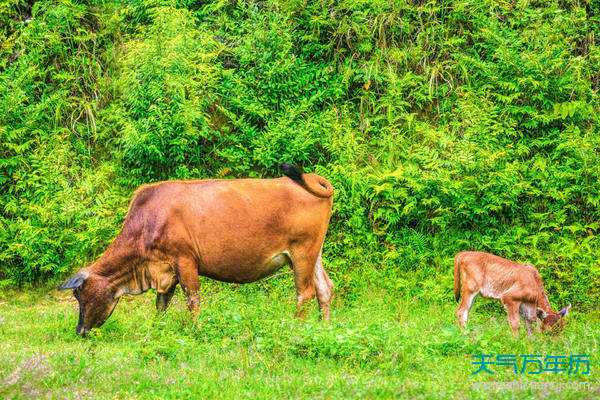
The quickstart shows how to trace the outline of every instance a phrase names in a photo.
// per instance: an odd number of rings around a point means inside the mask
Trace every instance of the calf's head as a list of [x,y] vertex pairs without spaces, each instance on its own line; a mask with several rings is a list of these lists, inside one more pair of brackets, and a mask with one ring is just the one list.
[[564,318],[568,313],[571,307],[570,303],[569,305],[557,312],[547,312],[539,308],[538,307],[537,314],[538,317],[541,321],[541,331],[556,331],[561,330],[564,326]]
[[72,289],[74,296],[78,301],[79,305],[79,321],[76,330],[77,334],[84,336],[93,328],[101,326],[111,314],[118,301],[113,290],[112,291],[107,278],[94,274],[84,270],[77,273],[68,279],[64,284],[59,287],[60,290]]

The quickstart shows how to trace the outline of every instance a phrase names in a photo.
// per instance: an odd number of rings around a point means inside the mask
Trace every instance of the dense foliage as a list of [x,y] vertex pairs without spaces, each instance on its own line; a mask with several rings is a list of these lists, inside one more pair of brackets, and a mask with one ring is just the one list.
[[295,162],[330,179],[336,188],[335,213],[326,246],[326,261],[339,291],[351,297],[358,289],[376,284],[399,296],[450,300],[453,254],[459,250],[480,249],[539,266],[553,303],[572,302],[583,308],[596,305],[600,294],[600,136],[598,111],[600,107],[600,3],[596,1],[389,1],[385,0],[249,1],[139,0],[135,1],[3,0],[0,9],[0,286],[58,279],[99,255],[120,227],[131,191],[141,183],[174,178],[276,176],[278,162]]

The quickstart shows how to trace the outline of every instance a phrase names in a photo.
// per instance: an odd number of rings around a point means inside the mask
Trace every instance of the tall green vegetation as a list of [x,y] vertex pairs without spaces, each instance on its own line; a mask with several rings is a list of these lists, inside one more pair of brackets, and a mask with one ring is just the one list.
[[237,1],[147,0],[129,1],[7,0],[0,7],[0,285],[24,284],[58,278],[95,258],[118,231],[132,190],[141,183],[174,178],[278,176],[278,162],[295,162],[328,177],[336,187],[335,210],[326,246],[326,261],[340,291],[350,298],[362,288],[375,283],[395,295],[443,300],[451,299],[452,255],[459,250],[480,249],[539,266],[553,303],[570,301],[583,308],[595,305],[600,297],[600,137],[598,111],[600,107],[600,4],[596,1],[373,1],[369,0],[269,1]]

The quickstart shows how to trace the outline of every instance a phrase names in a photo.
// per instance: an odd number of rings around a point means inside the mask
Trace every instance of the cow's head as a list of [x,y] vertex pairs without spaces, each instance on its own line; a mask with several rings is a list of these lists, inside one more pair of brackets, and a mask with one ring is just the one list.
[[561,330],[564,326],[564,318],[568,313],[571,307],[570,303],[569,305],[565,307],[556,313],[552,311],[548,312],[538,308],[537,313],[538,318],[541,320],[541,331],[556,331]]
[[101,326],[111,314],[118,301],[113,290],[111,289],[107,278],[82,270],[71,277],[62,285],[58,288],[61,290],[73,289],[73,293],[79,304],[79,321],[76,330],[77,334],[84,336],[93,328]]

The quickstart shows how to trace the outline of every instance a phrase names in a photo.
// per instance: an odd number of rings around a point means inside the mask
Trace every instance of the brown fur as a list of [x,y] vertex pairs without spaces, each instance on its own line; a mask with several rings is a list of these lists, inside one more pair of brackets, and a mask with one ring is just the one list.
[[84,334],[94,327],[100,326],[110,315],[121,295],[142,293],[151,288],[157,291],[157,308],[163,311],[167,306],[176,286],[179,282],[186,296],[189,309],[196,313],[198,307],[199,275],[222,281],[240,283],[253,282],[267,276],[285,264],[289,264],[293,267],[298,300],[297,315],[303,316],[303,304],[317,295],[324,319],[328,319],[333,286],[322,265],[320,256],[331,213],[333,188],[325,178],[311,174],[303,174],[301,183],[288,178],[220,180],[170,181],[141,186],[133,196],[121,232],[97,261],[71,278],[62,288],[72,288],[80,304],[80,319],[77,329],[78,334]]
[[475,297],[479,294],[484,297],[498,299],[503,303],[508,313],[509,323],[514,334],[518,333],[520,313],[525,319],[528,333],[531,334],[531,325],[538,317],[542,321],[542,331],[563,325],[563,317],[568,311],[570,306],[557,313],[552,310],[545,292],[540,274],[535,267],[516,263],[489,253],[468,251],[458,253],[455,258],[454,269],[454,293],[457,301],[461,299],[457,312],[458,323],[462,329],[466,326],[469,310]]

